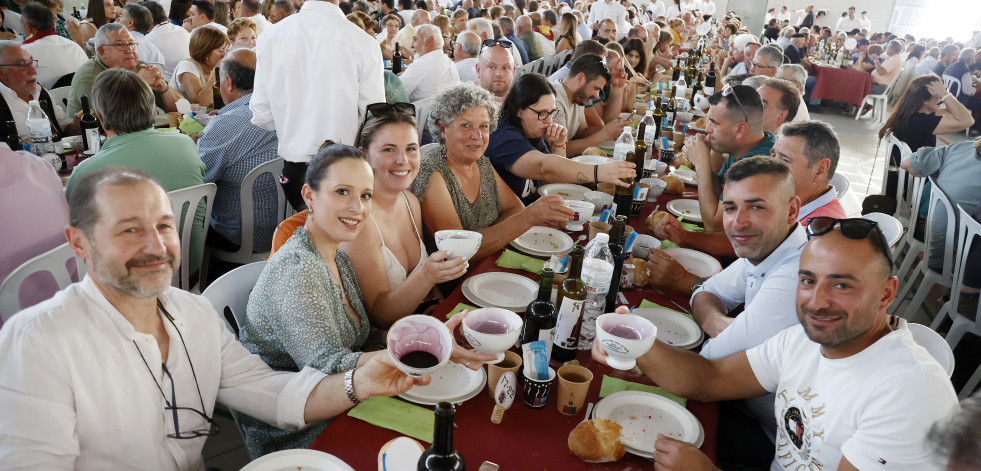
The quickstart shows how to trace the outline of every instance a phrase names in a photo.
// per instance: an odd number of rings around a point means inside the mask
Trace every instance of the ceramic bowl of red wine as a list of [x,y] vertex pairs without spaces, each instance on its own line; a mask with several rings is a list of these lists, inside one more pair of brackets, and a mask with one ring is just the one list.
[[442,251],[448,251],[452,253],[450,258],[463,257],[471,257],[479,250],[482,240],[482,234],[474,231],[460,230],[443,230],[435,232],[434,237],[437,248]]
[[462,323],[464,336],[468,341],[478,352],[489,355],[496,355],[498,359],[485,363],[494,364],[502,361],[505,357],[504,352],[516,343],[522,328],[522,320],[520,316],[509,310],[498,308],[482,308],[470,312]]
[[609,313],[598,317],[596,321],[596,337],[600,344],[608,354],[607,363],[611,367],[622,370],[630,370],[636,365],[635,359],[648,351],[653,344],[657,333],[657,327],[648,320],[638,315]]
[[435,318],[427,315],[411,315],[401,319],[391,326],[388,332],[387,339],[388,351],[396,367],[410,376],[417,377],[429,375],[443,366],[449,359],[452,352],[454,343],[449,329]]

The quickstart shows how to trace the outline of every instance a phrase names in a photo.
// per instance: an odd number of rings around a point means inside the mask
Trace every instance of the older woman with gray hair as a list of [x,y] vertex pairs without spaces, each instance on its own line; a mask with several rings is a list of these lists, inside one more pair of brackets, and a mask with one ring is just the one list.
[[438,137],[439,144],[424,145],[419,173],[410,189],[421,202],[423,223],[428,235],[444,229],[463,229],[481,232],[484,240],[474,258],[485,256],[500,249],[533,226],[549,222],[568,221],[574,214],[558,196],[544,197],[526,207],[495,171],[490,161],[484,154],[488,146],[490,134],[495,130],[498,120],[498,108],[490,93],[473,83],[461,83],[436,94],[429,118],[429,130]]

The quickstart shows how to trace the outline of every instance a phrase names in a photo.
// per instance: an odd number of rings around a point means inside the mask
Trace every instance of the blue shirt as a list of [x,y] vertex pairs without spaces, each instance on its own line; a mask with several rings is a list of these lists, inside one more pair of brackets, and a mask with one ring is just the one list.
[[[251,93],[243,96],[222,108],[202,132],[197,144],[199,154],[206,167],[204,182],[215,182],[218,187],[211,216],[211,228],[235,244],[241,244],[242,232],[242,223],[240,193],[242,182],[246,175],[259,165],[276,158],[278,142],[275,132],[266,130],[252,124],[252,112],[249,106]],[[258,178],[253,189],[255,238],[253,244],[253,252],[269,252],[273,234],[278,224],[276,180],[266,173]]]
[[[773,133],[768,132],[764,132],[764,138],[746,153],[740,156],[736,157],[728,155],[725,160],[717,175],[719,179],[720,183],[724,183],[724,177],[729,168],[739,160],[745,157],[760,155],[769,156],[771,150],[777,139]],[[722,201],[722,196],[720,193],[719,200]]]
[[522,60],[522,64],[527,64],[529,61],[527,50],[523,40],[519,39],[513,32],[504,36],[504,37],[512,42],[518,50]]
[[490,160],[497,172],[516,195],[527,205],[535,199],[534,189],[535,183],[511,173],[510,168],[518,159],[530,151],[537,150],[547,154],[551,152],[545,140],[540,138],[535,143],[524,136],[520,129],[502,120],[495,131],[490,135],[489,144],[485,154]]

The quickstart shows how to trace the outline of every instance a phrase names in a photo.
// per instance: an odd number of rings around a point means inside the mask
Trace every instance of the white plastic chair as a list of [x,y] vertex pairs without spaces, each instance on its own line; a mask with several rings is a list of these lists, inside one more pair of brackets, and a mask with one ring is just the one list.
[[254,252],[255,228],[255,210],[254,189],[256,180],[263,174],[272,174],[277,195],[277,224],[285,219],[285,208],[287,204],[284,191],[279,183],[279,176],[283,173],[284,159],[280,157],[261,164],[248,173],[243,180],[240,189],[241,225],[241,244],[237,251],[229,251],[218,249],[210,249],[210,255],[220,260],[238,264],[244,264],[267,259],[269,255],[269,247],[263,252]]
[[847,193],[849,189],[850,185],[848,178],[841,174],[836,173],[831,177],[830,185],[835,189],[837,197],[841,201]]
[[871,94],[866,95],[862,102],[858,107],[854,119],[857,120],[862,116],[862,110],[867,103],[873,105],[872,116],[878,123],[884,121],[887,109],[888,98],[900,74],[898,71],[890,83],[882,94]]
[[[222,318],[228,330],[237,336],[246,319],[246,309],[250,292],[252,291],[267,262],[263,261],[258,261],[234,269],[221,276],[207,287],[202,294],[212,305]],[[228,312],[233,316],[236,326],[231,325],[228,320]]]
[[894,171],[898,173],[897,191],[896,195],[897,207],[897,211],[895,215],[900,221],[904,223],[904,227],[909,227],[910,208],[912,196],[912,177],[907,172],[897,165],[893,165],[892,157],[896,149],[898,149],[899,159],[900,163],[911,156],[912,152],[908,145],[896,137],[891,131],[886,138],[886,163],[881,186],[883,194],[886,190],[889,172]]
[[20,295],[22,284],[27,278],[36,273],[44,271],[52,274],[59,290],[67,287],[73,282],[68,264],[74,258],[77,269],[78,279],[82,279],[86,271],[86,266],[83,259],[75,256],[68,244],[68,242],[25,262],[8,275],[0,287],[0,319],[4,323],[12,316],[21,310]]
[[[956,100],[959,97],[962,87],[961,79],[960,78],[948,75],[942,75],[941,79],[947,91],[951,93]],[[965,131],[965,135],[969,136],[971,127],[968,127]]]
[[52,101],[52,105],[58,105],[64,109],[67,105],[67,100],[70,94],[71,88],[70,86],[64,86],[48,90],[48,94]]
[[944,339],[944,338],[930,328],[924,325],[911,322],[907,324],[914,340],[918,344],[928,351],[933,358],[944,368],[949,378],[953,373],[955,365],[955,360],[952,349]]
[[[172,285],[185,290],[190,290],[190,268],[192,264],[190,258],[190,247],[195,215],[203,199],[206,205],[205,213],[203,218],[202,239],[206,239],[208,229],[210,225],[210,218],[217,187],[213,182],[172,191],[168,193],[171,201],[175,217],[178,221],[181,244],[181,264],[178,271],[174,274]],[[201,268],[199,274],[199,280],[206,280],[206,266],[202,261]]]
[[[959,217],[958,255],[954,268],[953,287],[950,300],[946,302],[940,312],[931,324],[931,328],[936,329],[940,327],[946,317],[950,317],[953,323],[946,336],[946,340],[952,350],[956,348],[966,332],[981,336],[981,308],[974,313],[975,320],[971,320],[966,314],[958,311],[959,302],[966,268],[969,262],[968,255],[973,244],[981,242],[974,239],[981,236],[981,223],[975,220],[963,206],[958,205]],[[959,394],[962,399],[967,397],[977,386],[981,378],[981,368],[980,366]]]
[[913,177],[911,174],[909,177],[912,187],[910,191],[910,201],[909,206],[910,222],[906,227],[906,233],[899,245],[893,252],[894,260],[898,267],[895,273],[899,281],[899,290],[904,287],[908,275],[912,273],[913,264],[917,261],[918,254],[923,250],[923,242],[915,239],[913,229],[920,214],[919,209],[924,185],[925,187],[926,177]]
[[[932,177],[928,177],[932,185],[930,196],[930,201],[924,237],[923,259],[899,292],[890,308],[894,313],[898,308],[899,304],[912,290],[914,294],[912,300],[903,312],[901,316],[909,321],[917,312],[934,285],[940,285],[948,289],[952,286],[953,276],[953,258],[957,242],[955,238],[957,214],[945,193],[940,188]],[[929,261],[933,252],[938,249],[930,243],[933,237],[933,221],[943,215],[947,222],[943,247],[942,264],[939,272],[929,268]],[[922,279],[918,284],[914,283],[922,274]]]

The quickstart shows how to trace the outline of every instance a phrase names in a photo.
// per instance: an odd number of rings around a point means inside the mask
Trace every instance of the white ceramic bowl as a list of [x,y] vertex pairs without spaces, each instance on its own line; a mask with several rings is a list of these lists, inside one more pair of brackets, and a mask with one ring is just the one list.
[[636,365],[635,359],[648,351],[653,344],[657,333],[657,327],[648,320],[640,316],[629,314],[608,313],[598,317],[596,321],[596,331],[597,339],[608,355],[607,362],[611,367],[622,370],[630,370]]
[[646,178],[639,181],[642,183],[646,183],[650,185],[647,197],[647,201],[652,202],[656,200],[664,191],[666,187],[667,183],[661,179],[655,178]]
[[594,212],[599,213],[604,209],[611,209],[614,197],[606,193],[598,191],[590,191],[585,194],[586,201],[594,205]]
[[579,231],[583,230],[584,226],[594,212],[595,206],[594,204],[586,201],[572,200],[566,200],[564,205],[576,212],[574,218],[568,221],[566,225],[567,230],[572,231]]
[[486,362],[490,364],[496,364],[505,358],[504,352],[516,343],[522,328],[522,319],[515,312],[500,308],[482,308],[470,312],[462,323],[464,336],[471,345],[480,353],[497,356],[497,360]]
[[442,251],[448,251],[452,253],[450,258],[463,257],[471,257],[479,250],[482,240],[482,234],[474,231],[460,230],[443,230],[435,232],[434,236],[437,248]]
[[649,248],[660,248],[661,243],[659,240],[652,236],[644,234],[638,234],[634,241],[631,251],[631,253],[634,257],[648,259],[649,255]]
[[[410,376],[417,377],[428,375],[439,369],[449,360],[454,344],[452,335],[447,327],[435,318],[427,315],[410,315],[399,320],[389,329],[386,342],[389,354],[397,368]],[[403,363],[403,357],[414,352],[424,352],[436,357],[436,364],[427,366],[414,366]]]

